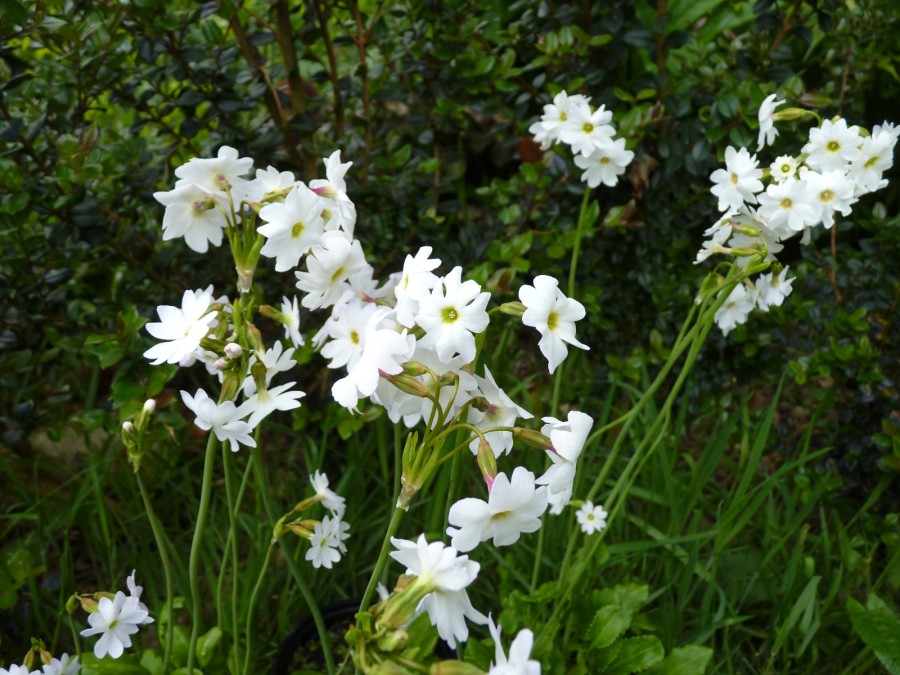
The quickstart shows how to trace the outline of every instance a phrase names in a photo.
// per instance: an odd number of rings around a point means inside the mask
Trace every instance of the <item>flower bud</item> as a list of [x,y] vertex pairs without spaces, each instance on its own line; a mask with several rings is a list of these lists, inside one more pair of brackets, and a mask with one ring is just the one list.
[[383,612],[378,622],[379,626],[391,629],[397,629],[409,622],[414,618],[419,605],[423,598],[434,590],[434,581],[425,576],[419,576],[408,586],[401,591],[395,593],[386,600]]
[[485,675],[484,671],[473,665],[462,661],[447,660],[432,664],[429,671],[430,675]]
[[78,599],[80,599],[81,608],[88,613],[92,614],[99,611],[99,602],[91,598],[82,596]]
[[68,598],[66,602],[65,607],[66,612],[70,615],[74,614],[81,605],[79,597],[77,594],[73,594]]
[[527,308],[523,303],[517,301],[515,302],[510,302],[501,304],[500,309],[501,313],[516,317],[522,317]]
[[223,351],[226,357],[230,359],[236,359],[240,357],[243,353],[243,349],[240,344],[235,343],[231,342],[226,344]]
[[414,361],[410,361],[403,364],[403,374],[411,376],[420,376],[425,374],[429,369],[422,363]]
[[[772,116],[773,121],[778,121],[793,120],[801,118],[806,115],[811,113],[808,111],[801,108],[792,107],[790,108],[786,108],[775,112]],[[807,104],[811,105],[815,105],[819,104],[813,99],[809,98]]]
[[265,346],[263,342],[261,334],[258,328],[252,324],[248,324],[246,327],[246,334],[249,342],[253,349],[255,349],[258,353],[263,354],[266,352]]
[[497,475],[498,469],[495,455],[490,445],[486,439],[482,438],[479,443],[476,457],[478,466],[487,485],[489,492]]
[[549,450],[553,447],[549,438],[537,431],[525,428],[515,427],[512,432],[514,437],[519,440],[532,447],[544,450]]
[[155,399],[151,398],[147,399],[143,405],[143,410],[147,413],[151,413],[155,411],[157,406]]
[[380,371],[381,376],[396,387],[402,391],[413,396],[424,398],[431,398],[431,393],[423,383],[411,376],[403,374],[393,375],[389,375],[383,371]]
[[212,364],[213,368],[219,371],[223,371],[229,368],[230,366],[229,362],[223,357],[220,357]]

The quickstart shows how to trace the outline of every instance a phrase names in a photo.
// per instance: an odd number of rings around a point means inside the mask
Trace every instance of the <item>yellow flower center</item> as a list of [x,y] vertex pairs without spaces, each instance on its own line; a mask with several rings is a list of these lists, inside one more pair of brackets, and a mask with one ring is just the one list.
[[589,122],[586,122],[583,126],[582,128],[584,132],[584,133],[589,134],[593,132],[594,128],[595,128],[593,124]]
[[737,185],[738,183],[739,178],[736,172],[732,172],[730,176],[730,178],[732,185]]
[[819,197],[822,202],[827,203],[831,202],[835,198],[835,194],[831,189],[827,189],[820,192]]
[[350,339],[352,343],[356,345],[359,344],[360,338],[359,340],[359,335],[357,331],[351,331],[350,335]]
[[785,198],[781,200],[780,205],[782,209],[787,210],[791,209],[793,204],[792,200],[789,198]]
[[297,221],[292,227],[291,234],[292,238],[296,239],[300,237],[302,233],[305,228],[305,224],[301,221]]
[[826,150],[833,153],[838,151],[842,148],[839,142],[835,140],[830,140],[826,145]]
[[443,322],[449,324],[455,323],[459,319],[459,314],[455,308],[451,307],[445,307],[441,312],[441,317]]
[[559,324],[559,317],[557,311],[551,311],[548,316],[547,321],[547,326],[550,331],[555,331]]

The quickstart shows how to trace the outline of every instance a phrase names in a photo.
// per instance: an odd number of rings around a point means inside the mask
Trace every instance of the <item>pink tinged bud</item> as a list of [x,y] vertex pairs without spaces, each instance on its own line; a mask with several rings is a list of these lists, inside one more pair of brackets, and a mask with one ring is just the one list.
[[479,443],[476,458],[478,466],[487,485],[489,493],[492,488],[495,479],[498,473],[498,469],[495,455],[489,443],[483,437]]
[[240,344],[234,343],[227,343],[224,348],[224,352],[225,356],[231,359],[235,359],[240,357],[243,353],[243,349]]
[[224,358],[220,356],[213,364],[213,368],[217,370],[222,371],[229,367],[228,361]]
[[313,192],[319,196],[331,199],[335,199],[337,196],[337,191],[334,185],[327,183],[327,184],[318,186],[312,189]]

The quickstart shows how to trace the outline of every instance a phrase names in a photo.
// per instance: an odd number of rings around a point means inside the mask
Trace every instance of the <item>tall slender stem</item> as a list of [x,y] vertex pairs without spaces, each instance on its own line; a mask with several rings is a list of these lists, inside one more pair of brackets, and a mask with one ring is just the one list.
[[[231,453],[226,445],[222,443],[222,454],[229,519],[228,541],[230,546],[232,573],[231,610],[232,631],[235,669],[241,661],[240,657],[238,615],[238,584],[239,578],[238,549],[236,525],[235,498],[232,460]],[[250,636],[248,632],[247,638],[249,643]]]
[[264,577],[270,563],[272,552],[275,546],[275,540],[272,540],[267,548],[266,556],[260,570],[250,598],[246,616],[246,648],[243,668],[241,672],[245,674],[250,673],[250,663],[252,652],[252,638],[254,633],[253,626],[254,611]]
[[591,190],[586,188],[583,198],[576,227],[576,234],[570,264],[567,293],[570,298],[574,296],[575,288],[575,280],[578,260],[580,252],[580,244],[584,231],[584,223],[589,203]]
[[167,551],[166,541],[145,487],[138,470],[135,475],[147,515],[151,526],[163,569],[166,589],[167,625],[164,658],[164,666],[168,669],[172,648],[174,631],[173,612],[173,585],[170,560]]
[[396,533],[405,511],[401,508],[395,508],[384,538],[381,550],[374,569],[366,588],[359,609],[360,612],[365,611],[369,606],[370,602],[386,564],[391,545],[391,539]]
[[187,675],[193,675],[193,669],[196,646],[199,635],[202,611],[199,578],[199,570],[204,531],[210,503],[215,452],[218,441],[214,433],[210,433],[206,448],[199,509],[192,542],[189,561],[189,579],[191,595],[192,626],[188,652]]

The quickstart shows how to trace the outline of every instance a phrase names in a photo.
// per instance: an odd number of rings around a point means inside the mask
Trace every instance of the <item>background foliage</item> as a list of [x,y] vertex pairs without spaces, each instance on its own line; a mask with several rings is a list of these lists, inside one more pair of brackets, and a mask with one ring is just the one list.
[[[622,409],[665,354],[704,272],[691,264],[703,231],[716,217],[707,182],[727,144],[755,146],[755,110],[769,92],[870,128],[897,108],[900,15],[888,2],[864,1],[472,2],[189,1],[135,0],[129,3],[6,0],[0,13],[0,229],[2,233],[0,369],[1,472],[0,661],[16,661],[32,635],[66,647],[60,602],[72,592],[114,587],[136,566],[152,597],[160,597],[148,527],[116,431],[149,395],[159,400],[156,454],[147,460],[147,478],[175,550],[187,551],[202,446],[175,400],[178,390],[199,384],[198,373],[151,368],[140,355],[151,342],[140,329],[157,304],[173,304],[184,290],[231,278],[224,252],[200,258],[177,242],[160,242],[161,209],[151,194],[172,184],[174,166],[224,145],[309,180],[335,147],[354,162],[348,191],[360,211],[357,235],[385,274],[400,267],[405,253],[427,243],[448,266],[460,264],[504,301],[534,272],[566,277],[582,187],[562,155],[545,163],[526,130],[558,89],[583,93],[610,107],[636,158],[625,181],[601,194],[601,209],[582,250],[577,289],[589,312],[582,339],[593,347],[572,370],[567,398],[597,418]],[[897,307],[900,296],[900,192],[892,185],[812,244],[786,252],[798,282],[788,305],[708,343],[681,409],[679,432],[639,480],[627,517],[614,525],[604,557],[596,560],[599,590],[619,583],[646,584],[651,592],[631,628],[635,636],[656,634],[668,650],[691,642],[715,648],[711,672],[805,672],[873,667],[878,653],[863,631],[866,599],[875,590],[889,600],[900,582],[897,523],[900,422]],[[341,574],[315,573],[324,601],[359,596],[385,526],[373,506],[389,497],[393,433],[382,419],[367,423],[327,408],[328,377],[316,356],[296,376],[309,396],[267,451],[286,503],[303,491],[308,471],[322,467],[367,499],[349,499],[354,549]],[[540,607],[527,604],[527,542],[490,567],[508,602],[504,628],[541,621]],[[267,583],[272,605],[260,628],[270,653],[303,612],[282,565]],[[507,385],[544,368],[528,341],[513,333]],[[549,379],[528,376],[516,394],[528,403],[549,398]],[[288,282],[263,272],[257,278],[271,298],[289,292]],[[807,128],[788,122],[779,126],[785,147],[797,147]],[[245,536],[265,540],[268,526],[246,515]],[[420,523],[431,534],[443,529],[438,520]],[[546,567],[553,568],[553,546],[545,544]]]

